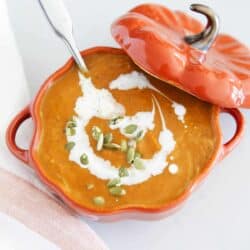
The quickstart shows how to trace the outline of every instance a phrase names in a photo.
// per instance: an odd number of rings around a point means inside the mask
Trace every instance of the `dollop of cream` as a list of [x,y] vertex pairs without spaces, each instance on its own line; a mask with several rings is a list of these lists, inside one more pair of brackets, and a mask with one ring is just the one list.
[[177,174],[179,170],[179,167],[175,164],[170,164],[168,167],[169,172],[173,175]]
[[165,98],[172,103],[171,107],[173,108],[178,120],[184,123],[185,121],[186,110],[185,106],[174,101],[159,90],[153,86],[143,73],[142,73],[135,71],[130,72],[132,73],[122,74],[116,79],[111,82],[109,86],[110,89],[126,90],[138,88],[139,89],[143,89],[147,88],[152,90],[159,94]]
[[83,94],[83,96],[77,99],[75,107],[75,111],[80,118],[84,119],[87,123],[92,117],[97,117],[103,119],[111,119],[115,116],[119,116],[119,115],[123,116],[125,113],[125,108],[121,104],[117,102],[109,91],[105,89],[97,89],[92,82],[91,78],[86,78],[81,74],[79,72],[80,84]]
[[131,73],[126,74],[122,74],[116,79],[111,82],[109,86],[110,89],[126,90],[138,88],[141,89],[147,88],[151,88],[152,85],[151,84],[144,74],[141,73],[136,71],[132,71]]
[[172,108],[173,108],[176,115],[178,119],[179,120],[183,123],[185,122],[184,118],[186,114],[186,108],[182,105],[178,103],[174,102],[172,104]]
[[[128,176],[121,178],[121,184],[130,185],[141,183],[156,175],[161,174],[168,165],[166,160],[168,156],[175,148],[175,141],[172,132],[167,129],[162,111],[157,99],[153,96],[153,107],[151,111],[139,112],[132,116],[125,116],[126,111],[123,105],[117,102],[110,92],[106,89],[96,89],[90,77],[86,78],[81,74],[79,72],[80,84],[83,94],[76,100],[75,111],[76,115],[74,119],[76,123],[75,134],[72,136],[67,134],[67,142],[75,142],[75,145],[69,154],[69,159],[75,162],[83,168],[87,168],[92,174],[101,179],[106,180],[114,179],[119,177],[119,169],[111,164],[111,162],[96,155],[90,144],[89,137],[85,129],[90,120],[94,117],[109,120],[117,116],[123,116],[124,118],[116,125],[110,125],[110,129],[120,129],[121,133],[124,133],[123,129],[132,123],[136,124],[138,128],[143,130],[145,132],[154,129],[154,121],[156,113],[155,104],[157,105],[157,109],[161,118],[162,128],[158,138],[161,149],[153,155],[152,159],[141,159],[145,168],[143,169],[136,169],[133,165],[128,168]],[[80,162],[80,158],[83,153],[88,154],[89,163],[85,166]],[[129,82],[135,79],[131,78],[128,81],[128,87],[133,85]]]

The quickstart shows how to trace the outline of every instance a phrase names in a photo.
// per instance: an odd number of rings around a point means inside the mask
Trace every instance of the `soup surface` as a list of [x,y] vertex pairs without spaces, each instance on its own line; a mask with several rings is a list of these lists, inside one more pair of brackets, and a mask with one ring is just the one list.
[[187,94],[152,77],[143,72],[124,54],[113,54],[103,51],[88,55],[84,58],[90,73],[90,78],[83,77],[74,66],[48,88],[41,102],[40,117],[42,125],[42,135],[41,142],[35,153],[35,157],[40,164],[42,173],[76,203],[93,210],[100,211],[132,206],[143,207],[159,207],[177,198],[186,190],[197,175],[203,170],[214,155],[218,146],[218,136],[213,124],[215,117],[215,107]]

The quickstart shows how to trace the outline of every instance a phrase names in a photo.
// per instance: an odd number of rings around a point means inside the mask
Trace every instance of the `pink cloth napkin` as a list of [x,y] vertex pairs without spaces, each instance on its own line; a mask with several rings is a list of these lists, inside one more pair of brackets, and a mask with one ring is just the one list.
[[16,219],[24,224],[32,230],[40,234],[55,244],[62,249],[69,250],[103,250],[108,248],[105,245],[90,228],[87,224],[83,223],[75,214],[41,191],[39,190],[31,184],[16,176],[0,169],[0,195],[1,199],[0,206],[0,211]]

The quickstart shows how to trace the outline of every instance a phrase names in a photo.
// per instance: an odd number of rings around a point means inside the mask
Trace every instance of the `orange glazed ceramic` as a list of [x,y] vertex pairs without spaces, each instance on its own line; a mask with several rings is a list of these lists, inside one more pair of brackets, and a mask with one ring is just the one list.
[[[219,34],[214,41],[210,36],[213,31],[210,27],[211,22],[218,26],[218,19],[211,14],[211,9],[202,5],[192,5],[191,8],[195,11],[203,14],[210,18],[205,29],[200,22],[185,13],[178,11],[173,11],[163,6],[155,4],[144,4],[134,8],[114,22],[112,26],[112,35],[119,44],[127,53],[137,65],[150,74],[187,92],[199,98],[222,107],[239,107],[250,108],[250,49],[231,36],[224,34]],[[203,37],[208,37],[207,46],[202,49],[198,46],[191,46],[195,41],[199,41]]]
[[[23,162],[31,166],[43,182],[68,205],[80,214],[85,215],[93,219],[107,221],[126,218],[145,219],[156,219],[164,216],[180,206],[188,197],[194,189],[209,173],[215,163],[221,161],[239,142],[244,132],[244,118],[238,109],[222,109],[214,105],[203,102],[171,86],[166,86],[159,80],[145,74],[155,86],[159,87],[163,91],[169,92],[171,98],[185,99],[187,105],[196,115],[195,119],[190,115],[187,119],[188,125],[193,129],[189,130],[191,136],[196,127],[200,132],[196,136],[198,142],[198,137],[206,138],[212,130],[213,140],[203,140],[204,148],[212,148],[211,154],[208,159],[186,184],[182,191],[163,201],[157,202],[151,197],[153,202],[147,202],[137,203],[133,194],[140,191],[147,199],[150,199],[145,192],[144,187],[150,188],[151,183],[160,181],[164,184],[163,175],[155,176],[146,184],[142,183],[138,186],[127,187],[127,194],[122,198],[116,200],[104,193],[108,206],[96,207],[87,200],[91,192],[101,191],[107,185],[103,180],[99,180],[89,173],[88,169],[82,169],[68,159],[68,153],[64,149],[64,134],[63,127],[73,112],[73,101],[79,93],[76,80],[77,70],[72,58],[60,69],[51,76],[42,86],[32,104],[23,109],[14,119],[8,129],[6,137],[8,146],[12,153]],[[88,67],[90,75],[99,88],[108,80],[119,74],[129,72],[133,70],[140,71],[122,50],[104,47],[98,47],[81,52]],[[34,124],[33,138],[29,150],[21,149],[16,143],[15,139],[17,131],[22,122],[31,117]],[[236,122],[236,131],[232,138],[226,143],[222,144],[222,135],[219,123],[219,116],[221,112],[229,113]],[[170,118],[166,118],[167,124],[179,133],[176,140],[181,140],[181,145],[185,145],[185,133],[181,128],[182,124],[175,119],[168,111]],[[144,90],[131,90],[130,95],[137,96],[138,100],[143,101],[144,108],[152,102],[139,97],[148,93]],[[89,191],[84,189],[84,183],[86,179],[95,181],[95,189]],[[127,102],[126,96],[116,89],[113,93],[118,100]],[[136,109],[137,100],[131,97],[135,102],[128,102],[132,110]],[[193,153],[199,156],[203,151],[198,152],[200,143],[198,143]],[[202,120],[209,121],[209,129],[201,130],[207,122],[203,124]],[[107,157],[112,157],[113,152],[98,152]],[[171,176],[166,172],[164,178],[168,178],[168,185],[171,185]],[[105,126],[106,121],[98,120],[100,126]],[[166,100],[161,99],[162,105],[168,105]],[[196,120],[203,126],[198,127],[199,123],[191,125]],[[154,145],[152,139],[147,149]],[[151,190],[157,190],[156,186],[151,186]],[[149,140],[154,134],[149,132]],[[201,110],[200,115],[194,110]],[[210,114],[209,119],[203,114]],[[187,145],[186,152],[190,150]],[[186,158],[181,161],[191,160]]]

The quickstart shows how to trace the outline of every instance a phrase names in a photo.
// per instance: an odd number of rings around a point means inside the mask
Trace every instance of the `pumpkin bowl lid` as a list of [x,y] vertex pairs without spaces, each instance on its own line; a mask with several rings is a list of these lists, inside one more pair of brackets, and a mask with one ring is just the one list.
[[164,6],[156,4],[143,4],[134,8],[113,23],[111,29],[112,34],[114,38],[138,66],[148,73],[193,95],[201,99],[220,106],[233,108],[238,107],[250,108],[250,49],[229,35],[218,33],[219,29],[219,18],[208,6],[197,4],[191,5],[191,10],[204,14],[208,20],[206,27],[192,17],[180,11],[172,11]]

